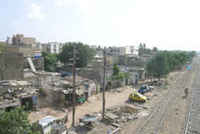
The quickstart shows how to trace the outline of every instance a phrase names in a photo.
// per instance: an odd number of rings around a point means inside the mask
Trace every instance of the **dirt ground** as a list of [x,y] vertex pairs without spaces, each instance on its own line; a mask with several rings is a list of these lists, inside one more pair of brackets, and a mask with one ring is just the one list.
[[[184,90],[186,87],[189,88],[195,72],[178,71],[180,72],[171,72],[167,80],[168,85],[163,87],[156,87],[152,92],[145,94],[149,99],[147,103],[142,104],[133,104],[138,107],[143,107],[144,109],[150,115],[142,117],[142,112],[140,118],[128,123],[125,123],[122,127],[121,134],[132,134],[133,132],[136,134],[163,133],[161,134],[175,134],[182,133],[183,127],[184,127],[185,117],[187,110],[187,98],[183,98],[184,94]],[[89,114],[97,112],[101,113],[102,107],[102,93],[97,95],[91,96],[87,102],[83,104],[76,107],[76,124],[78,124],[80,118],[84,116],[85,114]],[[111,107],[125,104],[127,100],[129,95],[132,91],[132,88],[128,87],[124,87],[119,90],[122,92],[106,92],[106,109]],[[72,113],[69,109],[57,110],[50,108],[43,108],[36,112],[32,112],[29,116],[29,118],[32,122],[38,120],[47,115],[51,115],[53,116],[60,117],[64,116],[68,110],[68,118],[67,127],[70,127],[72,122]],[[98,131],[95,132],[98,134]]]
[[170,77],[168,77],[168,82],[169,84],[167,89],[163,92],[161,94],[162,97],[158,97],[157,100],[150,100],[152,104],[151,109],[149,116],[142,118],[139,119],[131,123],[127,124],[124,128],[121,133],[124,134],[132,134],[134,131],[134,134],[182,134],[184,130],[185,121],[188,108],[187,106],[187,102],[188,100],[185,94],[185,88],[191,89],[190,88],[193,80],[196,73],[193,71],[189,71],[183,70],[178,72],[172,73],[171,72]]
[[[86,114],[97,112],[101,112],[102,108],[102,94],[97,94],[99,95],[96,95],[89,97],[88,101],[85,103],[76,107],[76,123],[78,123],[79,119],[85,115]],[[106,108],[117,105],[123,105],[126,101],[128,99],[128,95],[131,93],[132,89],[133,88],[127,87],[124,87],[119,89],[122,92],[106,92],[106,96],[105,94],[106,100]],[[40,119],[45,116],[50,115],[58,117],[60,117],[64,116],[65,112],[64,111],[56,110],[52,108],[48,107],[50,108],[42,108],[35,112],[31,112],[29,116],[29,121],[30,119],[32,123],[33,122]],[[67,126],[70,127],[72,123],[72,114],[71,110],[67,109],[63,109],[66,111],[70,111],[68,113],[68,121]]]

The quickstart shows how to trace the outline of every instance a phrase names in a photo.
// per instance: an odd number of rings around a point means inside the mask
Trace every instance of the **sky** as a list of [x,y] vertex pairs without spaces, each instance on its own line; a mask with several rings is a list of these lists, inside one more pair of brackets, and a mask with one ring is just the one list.
[[174,50],[200,50],[200,5],[200,0],[0,0],[0,40],[6,40],[6,37],[14,34],[21,33],[28,37],[35,37],[40,42],[45,42],[56,41],[60,42],[79,41],[91,45],[114,46],[120,46],[137,45],[141,42],[146,43],[147,47],[151,47],[155,46],[161,49]]

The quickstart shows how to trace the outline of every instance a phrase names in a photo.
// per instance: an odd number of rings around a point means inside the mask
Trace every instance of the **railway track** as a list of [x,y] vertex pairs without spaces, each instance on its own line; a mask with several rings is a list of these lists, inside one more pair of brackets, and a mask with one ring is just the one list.
[[196,63],[197,65],[195,69],[197,74],[194,82],[193,83],[192,88],[191,92],[192,91],[191,95],[189,99],[188,106],[188,113],[186,119],[185,127],[184,130],[184,134],[200,134],[200,130],[199,126],[200,122],[199,114],[200,108],[200,82],[199,84],[200,76],[200,71],[199,73],[200,67],[200,63],[197,59],[198,62]]
[[172,86],[169,87],[173,87],[175,90],[172,90],[168,89],[168,91],[165,97],[158,103],[159,105],[155,108],[154,109],[141,126],[137,129],[135,134],[159,134],[164,125],[164,121],[165,121],[167,117],[166,115],[168,111],[168,106],[173,105],[174,101],[175,103],[178,98],[176,97],[181,93],[175,89],[182,89],[186,87],[189,83],[188,79],[184,79],[184,77],[187,73],[188,72],[184,72],[184,74],[180,75],[176,78],[177,83],[181,83],[178,85],[177,86],[175,82]]

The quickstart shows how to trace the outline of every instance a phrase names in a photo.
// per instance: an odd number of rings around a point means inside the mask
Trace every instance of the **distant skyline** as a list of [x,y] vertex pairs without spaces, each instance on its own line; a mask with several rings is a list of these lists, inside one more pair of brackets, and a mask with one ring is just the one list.
[[6,37],[19,33],[29,37],[35,37],[38,41],[43,42],[56,41],[60,42],[79,41],[90,45],[115,46],[139,45],[139,42],[146,43],[147,47],[151,47],[155,46],[160,49],[177,50],[179,49],[184,50],[193,50],[200,51],[200,8],[199,9],[200,1],[198,0],[2,0],[0,3],[0,40],[6,40]]

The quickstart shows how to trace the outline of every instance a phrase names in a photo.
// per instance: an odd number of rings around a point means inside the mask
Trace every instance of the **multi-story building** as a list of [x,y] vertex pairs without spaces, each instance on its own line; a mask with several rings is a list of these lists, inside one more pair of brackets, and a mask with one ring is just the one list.
[[126,46],[125,49],[125,54],[128,55],[138,55],[138,49],[135,48],[135,46]]
[[37,43],[36,48],[37,46],[37,50],[38,49],[42,52],[48,52],[47,49],[48,44],[46,43]]
[[51,53],[52,54],[58,54],[62,51],[63,45],[62,43],[54,42],[49,42],[47,45],[47,52]]
[[127,46],[123,47],[111,47],[107,48],[107,53],[113,56],[117,56],[130,55],[138,55],[138,50],[134,48],[136,47],[133,46]]
[[7,38],[7,44],[10,45],[18,47],[32,48],[36,48],[36,39],[32,37],[24,37],[24,35],[22,34],[16,34],[15,36],[14,34],[12,38],[8,37]]

